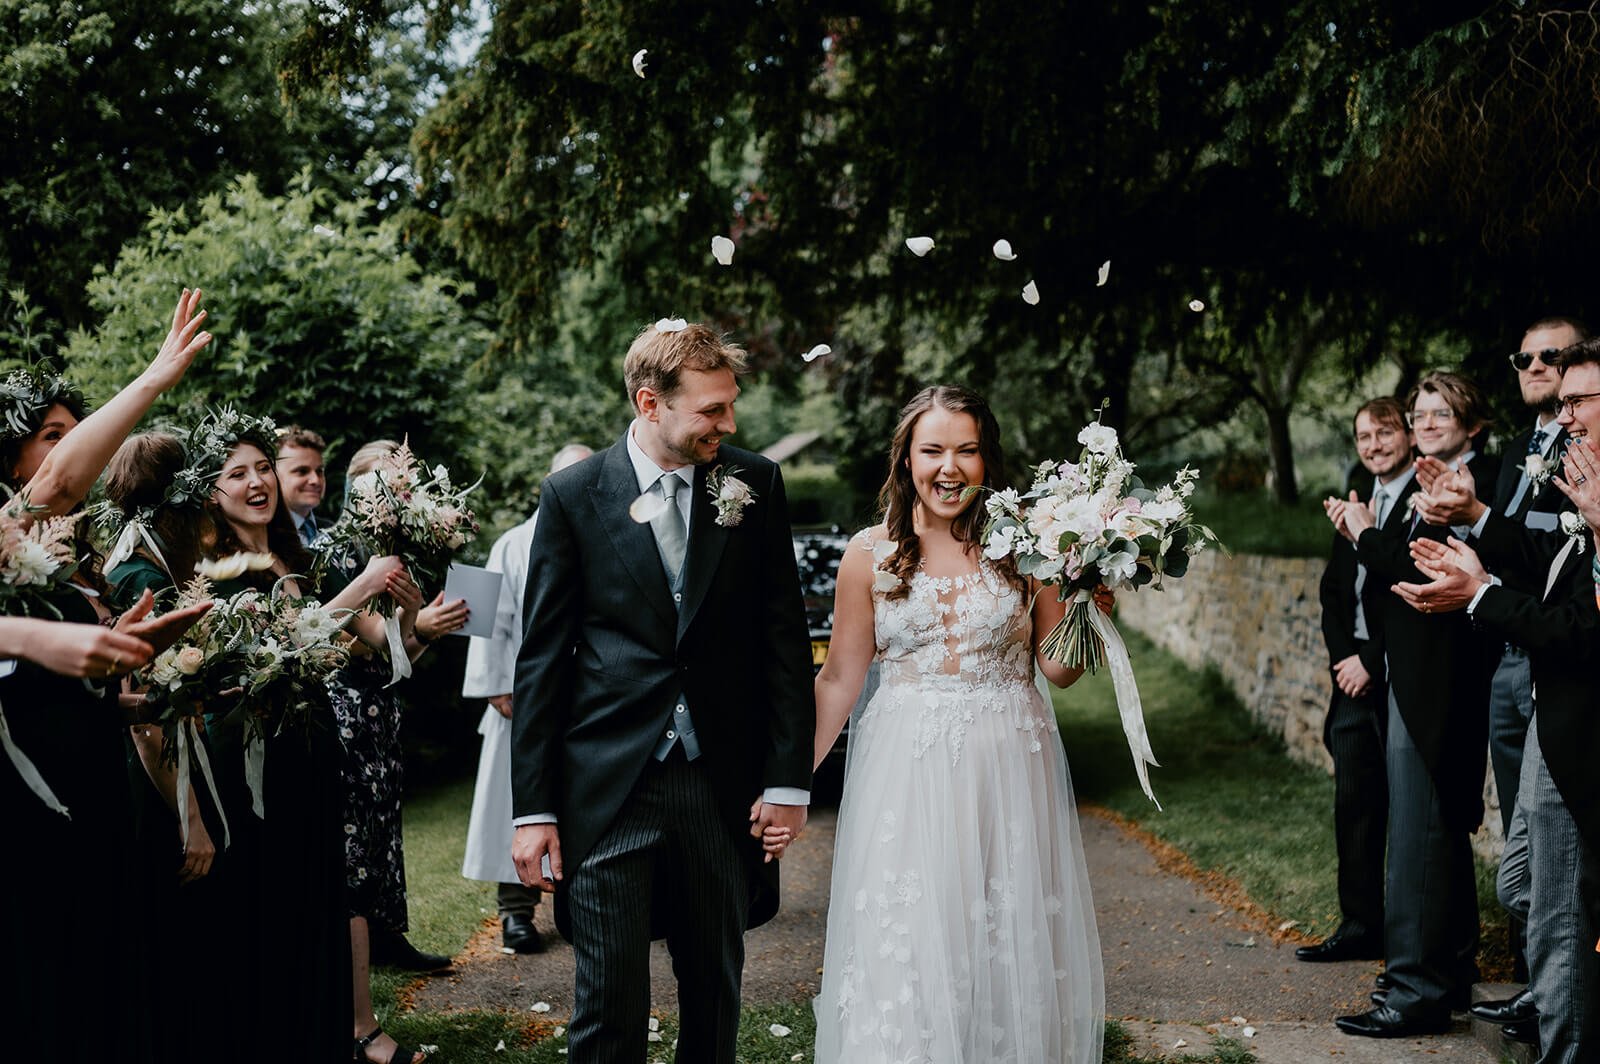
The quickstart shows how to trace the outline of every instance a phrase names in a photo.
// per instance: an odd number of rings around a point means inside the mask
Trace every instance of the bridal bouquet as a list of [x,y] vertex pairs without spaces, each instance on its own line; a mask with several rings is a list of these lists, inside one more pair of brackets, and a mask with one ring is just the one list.
[[[369,556],[398,555],[420,587],[441,587],[454,553],[475,537],[479,526],[465,498],[478,484],[456,489],[445,466],[436,464],[430,472],[416,457],[406,441],[393,453],[383,457],[376,468],[351,480],[346,514],[329,533],[334,547]],[[387,627],[394,682],[410,674],[410,665],[394,614],[394,603],[389,603]]]
[[1070,602],[1064,617],[1039,645],[1046,656],[1067,666],[1092,671],[1109,662],[1123,721],[1144,792],[1153,799],[1144,765],[1156,764],[1144,733],[1142,710],[1125,648],[1114,626],[1094,605],[1092,593],[1099,584],[1115,590],[1131,590],[1184,576],[1190,557],[1216,541],[1214,533],[1196,521],[1189,504],[1199,474],[1185,466],[1170,483],[1151,491],[1136,475],[1136,466],[1123,456],[1116,430],[1097,421],[1081,430],[1077,440],[1084,445],[1077,462],[1051,460],[1038,465],[1031,488],[1019,494],[1014,488],[991,494],[985,502],[988,518],[983,533],[984,552],[989,559],[1013,558],[1019,572],[1057,590],[1061,600]]

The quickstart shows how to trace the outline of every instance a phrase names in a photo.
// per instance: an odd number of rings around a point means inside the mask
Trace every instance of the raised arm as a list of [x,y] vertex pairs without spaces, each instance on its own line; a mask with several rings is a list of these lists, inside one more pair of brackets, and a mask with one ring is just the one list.
[[43,507],[49,514],[65,514],[84,499],[122,442],[159,396],[180,381],[197,353],[211,341],[211,334],[198,331],[206,318],[206,312],[198,310],[201,291],[184,289],[174,310],[171,327],[157,355],[147,368],[133,381],[71,431],[49,453],[26,488],[31,505]]

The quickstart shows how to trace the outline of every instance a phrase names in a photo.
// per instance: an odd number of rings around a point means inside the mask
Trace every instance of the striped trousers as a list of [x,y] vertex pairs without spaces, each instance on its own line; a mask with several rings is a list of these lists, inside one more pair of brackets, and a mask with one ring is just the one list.
[[649,958],[652,926],[664,930],[678,988],[680,1024],[676,1061],[734,1064],[744,952],[743,936],[750,903],[749,872],[736,834],[721,814],[704,762],[690,762],[675,748],[664,761],[649,761],[614,822],[568,879],[567,892],[576,964],[574,1009],[568,1031],[570,1061],[644,1063],[650,996]]

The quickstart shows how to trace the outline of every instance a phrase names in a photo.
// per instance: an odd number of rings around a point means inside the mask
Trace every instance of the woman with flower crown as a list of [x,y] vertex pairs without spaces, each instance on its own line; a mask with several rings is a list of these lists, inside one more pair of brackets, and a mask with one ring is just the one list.
[[[872,660],[880,662],[881,686],[852,726],[837,831],[821,993],[815,1002],[818,1064],[913,1060],[949,1064],[1089,1064],[1102,1058],[1103,978],[1092,904],[1066,764],[1052,709],[1035,684],[1035,667],[1056,686],[1070,686],[1080,675],[1039,653],[1039,641],[1064,615],[1064,605],[1006,562],[984,557],[980,490],[1006,487],[998,427],[983,399],[960,387],[935,387],[920,392],[903,410],[890,447],[890,469],[880,495],[885,520],[857,535],[839,568],[830,654],[816,680],[816,762],[829,751],[852,710]],[[776,856],[790,840],[770,828],[763,841]]]
[[[231,692],[220,691],[206,710],[205,738],[232,841],[215,874],[224,897],[215,916],[229,933],[214,940],[225,950],[233,1009],[221,1010],[211,1019],[227,1031],[272,1032],[245,1042],[231,1041],[249,1059],[330,1060],[348,1055],[352,1028],[338,740],[330,707],[323,701],[304,712],[254,721],[257,710]],[[180,439],[181,469],[150,457],[173,449],[158,438],[131,438],[107,490],[129,519],[133,556],[111,573],[118,587],[184,586],[199,570],[213,574],[215,594],[222,598],[250,588],[301,595],[301,581],[312,579],[313,559],[301,544],[280,493],[273,463],[272,423],[225,409],[205,417]],[[412,608],[401,612],[406,630],[422,598],[395,557],[374,558],[325,604],[332,611],[360,611],[377,595],[388,594]],[[385,646],[381,620],[373,614],[354,612],[348,628],[370,646]]]
[[5,1028],[8,1050],[30,1060],[72,1061],[103,1057],[108,1044],[144,1060],[138,1003],[132,995],[113,994],[95,1025],[84,1025],[81,977],[85,958],[92,958],[115,987],[144,976],[136,930],[136,899],[124,891],[130,810],[123,718],[116,679],[171,644],[206,606],[153,618],[147,597],[114,620],[102,604],[98,558],[84,543],[77,509],[115,447],[160,394],[175,384],[210,337],[200,331],[199,293],[184,290],[162,349],[142,374],[91,416],[72,385],[49,373],[21,371],[0,384],[0,482],[18,494],[1,519],[5,611],[30,613],[0,620],[0,701],[5,756],[0,758],[0,803],[6,811],[6,844],[14,863],[0,885],[0,939],[7,951],[0,988],[10,1021]]

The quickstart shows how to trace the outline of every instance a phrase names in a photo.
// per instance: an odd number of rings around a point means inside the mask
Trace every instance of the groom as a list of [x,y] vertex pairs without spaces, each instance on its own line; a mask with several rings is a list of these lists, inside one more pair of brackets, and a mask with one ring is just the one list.
[[744,931],[769,919],[777,909],[777,864],[763,862],[759,836],[768,823],[800,832],[809,798],[814,720],[809,645],[781,477],[773,462],[721,442],[735,431],[734,406],[746,354],[704,325],[664,321],[641,332],[627,352],[623,376],[637,416],[618,443],[544,481],[525,594],[526,633],[515,670],[512,761],[515,866],[523,884],[554,890],[557,926],[576,948],[575,998],[568,1038],[573,1061],[644,1061],[650,993],[650,939],[665,936],[677,978],[680,1014],[677,1060],[733,1062],[739,1017]]

